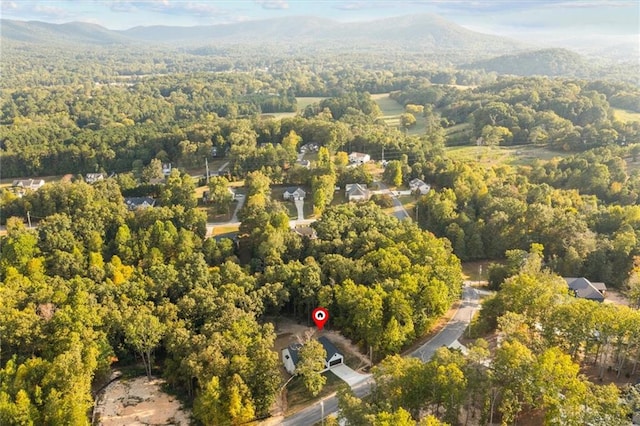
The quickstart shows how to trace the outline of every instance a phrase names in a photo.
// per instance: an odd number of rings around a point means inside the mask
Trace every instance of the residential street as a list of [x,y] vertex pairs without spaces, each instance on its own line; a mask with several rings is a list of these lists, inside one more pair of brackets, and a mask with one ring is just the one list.
[[379,185],[380,191],[376,191],[381,193],[385,193],[391,196],[393,201],[394,206],[393,215],[400,220],[406,219],[410,217],[408,213],[399,199],[388,188],[385,183],[381,182],[374,182]]
[[[469,286],[470,282],[465,282],[462,301],[460,306],[455,315],[439,333],[419,348],[409,355],[420,358],[424,361],[428,361],[439,347],[453,345],[464,331],[472,318],[480,306],[478,299],[478,294],[475,289]],[[292,416],[286,418],[280,425],[291,426],[303,426],[312,425],[322,420],[322,414],[326,416],[337,412],[337,398],[334,394],[310,406]],[[373,383],[373,378],[368,380],[352,388],[354,392],[359,398],[369,394]],[[322,401],[324,407],[320,406]]]

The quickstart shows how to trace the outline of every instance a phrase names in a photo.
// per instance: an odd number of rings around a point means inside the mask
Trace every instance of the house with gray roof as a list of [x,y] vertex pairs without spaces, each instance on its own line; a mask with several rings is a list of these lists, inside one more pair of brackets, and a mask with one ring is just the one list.
[[126,205],[129,210],[135,210],[145,208],[154,207],[156,202],[155,198],[149,197],[124,197],[124,201]]
[[349,202],[356,201],[365,201],[369,199],[370,195],[369,191],[366,184],[352,183],[354,184],[347,184],[345,187],[345,196]]
[[564,277],[565,282],[566,281],[570,291],[572,291],[575,297],[602,302],[604,301],[606,290],[606,284],[599,282],[591,282],[587,279],[583,277]]
[[[344,363],[344,357],[330,340],[323,336],[317,339],[322,345],[326,352],[325,367],[321,372],[324,372],[335,366],[340,365]],[[299,360],[299,352],[303,345],[299,343],[295,343],[290,345],[282,351],[282,357],[285,368],[291,375],[295,374],[295,370]]]
[[302,188],[298,187],[289,187],[284,191],[283,196],[284,200],[304,200],[306,193]]

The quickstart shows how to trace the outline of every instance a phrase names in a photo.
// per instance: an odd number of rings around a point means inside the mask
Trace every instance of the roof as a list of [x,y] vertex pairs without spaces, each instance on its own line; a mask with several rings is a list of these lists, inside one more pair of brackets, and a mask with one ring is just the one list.
[[592,283],[587,279],[583,277],[565,277],[568,287],[575,293],[576,297],[593,300],[603,301],[604,297],[602,291],[606,291],[606,286],[602,283]]
[[349,158],[363,158],[370,157],[368,154],[357,152],[353,152],[348,155]]
[[26,179],[28,180],[14,180],[12,186],[16,187],[29,188],[31,189],[36,188],[36,189],[44,185],[44,181],[40,179],[38,180],[30,179]]
[[317,339],[321,343],[325,350],[327,354],[326,359],[327,362],[331,360],[332,357],[336,354],[340,354],[340,353],[334,344],[326,337],[323,336]]
[[293,194],[297,193],[303,195],[303,196],[307,194],[306,193],[302,188],[298,187],[290,187],[285,190],[285,194]]
[[408,183],[412,186],[423,186],[427,185],[425,182],[418,178],[414,178]]
[[[317,339],[322,345],[327,354],[325,360],[328,363],[335,354],[340,354],[339,350],[336,347],[328,338],[323,336]],[[293,364],[297,365],[299,358],[299,352],[303,345],[299,343],[294,343],[290,345],[289,344],[288,348]]]
[[294,232],[301,236],[306,237],[313,239],[317,238],[317,235],[315,229],[309,226],[301,226],[294,228]]
[[368,192],[366,184],[360,184],[357,183],[353,184],[347,184],[345,189],[348,196],[366,196]]
[[302,344],[298,343],[294,343],[294,344],[289,345],[288,349],[291,357],[293,363],[295,367],[299,361],[299,350],[302,348]]
[[154,206],[156,201],[154,198],[150,197],[126,197],[124,200],[126,205],[130,208],[135,208],[147,205],[150,206]]

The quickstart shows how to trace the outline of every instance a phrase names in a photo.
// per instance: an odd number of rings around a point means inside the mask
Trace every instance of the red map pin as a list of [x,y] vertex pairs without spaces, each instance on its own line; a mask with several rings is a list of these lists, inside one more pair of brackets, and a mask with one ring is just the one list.
[[329,317],[329,315],[328,310],[322,307],[317,307],[319,308],[314,309],[312,313],[312,318],[319,330],[322,330]]

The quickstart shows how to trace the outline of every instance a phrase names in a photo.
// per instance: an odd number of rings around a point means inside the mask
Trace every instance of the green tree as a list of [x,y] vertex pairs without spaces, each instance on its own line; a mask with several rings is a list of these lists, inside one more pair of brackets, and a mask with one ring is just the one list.
[[383,178],[384,182],[390,185],[397,187],[401,185],[403,180],[402,165],[400,161],[396,160],[392,160],[387,164],[383,173]]
[[146,371],[147,377],[151,379],[153,363],[152,353],[157,346],[164,335],[165,327],[149,308],[142,306],[136,308],[132,308],[126,317],[126,323],[124,326],[125,340],[130,345],[140,354]]
[[233,195],[229,189],[229,182],[225,177],[215,176],[209,179],[208,187],[209,193],[208,198],[208,202],[214,205],[215,210],[219,213],[224,211],[228,212],[230,203],[233,201]]
[[326,377],[320,373],[325,367],[325,362],[327,355],[325,350],[321,343],[314,339],[309,339],[302,347],[299,352],[299,361],[296,367],[295,374],[301,377],[306,389],[312,396],[316,396],[322,389],[326,382]]

